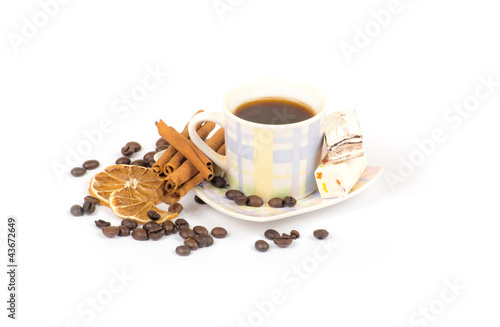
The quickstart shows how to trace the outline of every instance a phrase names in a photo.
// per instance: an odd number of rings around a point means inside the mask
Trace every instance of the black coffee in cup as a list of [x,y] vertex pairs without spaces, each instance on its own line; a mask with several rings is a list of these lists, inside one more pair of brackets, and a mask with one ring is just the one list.
[[234,110],[234,115],[248,121],[263,124],[277,125],[294,123],[306,120],[316,115],[312,108],[303,103],[289,99],[283,98],[260,98],[243,103]]

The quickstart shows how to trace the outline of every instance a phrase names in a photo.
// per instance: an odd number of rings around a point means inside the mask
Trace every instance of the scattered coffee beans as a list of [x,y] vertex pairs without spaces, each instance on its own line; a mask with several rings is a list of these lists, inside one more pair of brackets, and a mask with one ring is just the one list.
[[219,176],[215,176],[211,181],[211,184],[218,188],[225,188],[227,185],[226,181],[223,177]]
[[294,239],[294,240],[299,238],[300,237],[300,233],[298,231],[294,230],[293,229],[290,233],[291,238]]
[[259,196],[255,195],[250,195],[248,198],[247,205],[249,206],[256,207],[260,207],[262,206],[264,202],[263,201]]
[[260,252],[264,252],[268,251],[269,247],[269,244],[264,240],[259,240],[255,242],[255,249]]
[[159,224],[153,221],[150,221],[148,222],[143,225],[143,230],[144,228],[147,232],[148,231],[153,228],[160,227],[162,227]]
[[91,170],[96,169],[100,165],[99,161],[95,160],[88,160],[84,162],[82,166],[84,168],[87,170]]
[[211,234],[214,237],[219,239],[221,238],[225,238],[227,235],[227,230],[221,227],[216,227],[212,229]]
[[149,238],[156,241],[157,240],[161,239],[165,234],[165,232],[161,225],[155,224],[157,225],[153,225],[147,230]]
[[154,156],[156,153],[156,151],[151,151],[147,153],[143,156],[143,160],[148,161],[146,160],[150,159],[154,158]]
[[168,209],[168,212],[177,213],[181,213],[183,211],[183,207],[182,204],[178,203],[173,203],[175,204],[170,205]]
[[173,222],[169,220],[163,222],[162,226],[165,231],[166,236],[167,235],[171,235],[170,234],[174,233],[176,228]]
[[207,235],[209,234],[207,228],[206,228],[203,226],[196,226],[192,228],[194,229],[192,230],[196,233],[194,234],[201,235]]
[[322,240],[328,237],[329,236],[329,232],[324,229],[318,229],[313,232],[314,237],[320,240]]
[[183,238],[185,239],[190,238],[192,238],[196,236],[195,232],[191,229],[187,227],[188,228],[184,228],[179,231],[179,235]]
[[112,225],[110,224],[112,223],[103,220],[96,220],[95,223],[96,227],[101,228],[107,227]]
[[121,148],[121,152],[123,156],[128,157],[132,156],[134,153],[135,152],[133,148],[129,146],[125,146]]
[[273,229],[269,229],[265,231],[264,235],[267,239],[271,240],[273,240],[277,237],[280,236],[279,232]]
[[75,177],[79,177],[83,176],[86,172],[86,169],[81,167],[76,167],[72,169],[71,169],[70,173]]
[[131,159],[127,157],[122,157],[118,158],[115,162],[115,164],[119,164],[128,165],[131,163]]
[[127,143],[126,142],[126,146],[130,147],[131,148],[136,152],[140,151],[142,147],[141,146],[138,142],[132,141]]
[[157,146],[155,150],[157,152],[159,152],[165,150],[169,148],[169,145],[159,145],[161,146]]
[[245,196],[241,191],[232,189],[233,190],[228,190],[225,194],[226,198],[233,200],[235,197],[240,196]]
[[189,238],[184,241],[184,245],[186,245],[191,250],[197,250],[199,247],[197,242],[192,238]]
[[182,256],[186,256],[190,255],[191,251],[191,250],[188,246],[184,245],[181,245],[177,247],[175,251],[178,255]]
[[74,216],[83,216],[84,212],[82,206],[75,204],[70,209],[70,213]]
[[131,165],[133,165],[145,167],[147,168],[147,166],[148,166],[146,161],[142,159],[138,159],[133,161],[132,160]]
[[190,227],[189,226],[189,224],[185,219],[181,218],[177,218],[175,222],[175,225],[179,230]]
[[206,244],[205,246],[208,247],[212,245],[213,245],[214,241],[212,237],[213,236],[207,235],[201,235],[199,236],[198,237],[198,238],[203,240]]
[[84,199],[84,201],[92,202],[96,204],[96,205],[100,203],[100,200],[98,198],[91,196],[86,196]]
[[242,205],[246,205],[248,201],[248,197],[244,196],[236,196],[234,199],[234,201],[237,205],[242,206]]
[[156,146],[165,145],[167,145],[168,147],[169,144],[165,139],[161,138],[156,141]]
[[148,239],[148,234],[146,230],[142,228],[137,228],[132,231],[132,237],[136,240],[142,241]]
[[107,237],[112,238],[118,235],[120,230],[120,228],[116,226],[107,226],[109,227],[104,227],[102,230],[103,234]]
[[138,223],[132,219],[128,218],[122,220],[121,225],[126,227],[130,230],[133,230],[138,227]]
[[292,238],[289,236],[277,236],[279,237],[275,237],[274,240],[273,240],[276,245],[281,248],[285,248],[289,246],[292,242]]
[[296,205],[297,201],[296,199],[290,196],[286,196],[288,197],[285,197],[283,201],[284,201],[284,205],[288,207],[292,207]]
[[[198,245],[199,248],[202,248],[207,246],[207,244],[206,240],[202,239],[199,237],[195,237],[191,238],[191,239],[195,240]],[[205,233],[204,235],[206,235]]]
[[152,221],[156,221],[160,219],[161,217],[161,215],[157,212],[153,210],[148,210],[147,213],[148,218],[152,220]]
[[270,199],[268,202],[268,204],[270,207],[279,208],[284,206],[284,202],[283,199],[277,197]]
[[203,200],[196,195],[194,197],[194,201],[200,204],[206,204]]
[[125,226],[121,225],[123,226],[119,226],[119,231],[118,236],[129,236],[130,234],[130,229]]
[[83,205],[83,212],[86,214],[91,214],[95,212],[96,208],[96,204],[94,202],[86,201],[85,201]]

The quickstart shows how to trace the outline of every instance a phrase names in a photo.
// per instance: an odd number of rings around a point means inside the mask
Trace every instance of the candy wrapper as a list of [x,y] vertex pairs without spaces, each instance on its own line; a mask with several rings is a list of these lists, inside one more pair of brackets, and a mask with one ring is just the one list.
[[362,136],[358,119],[355,110],[346,110],[344,111],[338,111],[327,116],[325,120],[325,140],[327,148],[327,159],[334,163],[338,163],[355,158],[360,157],[364,155]]
[[318,189],[322,198],[345,197],[358,180],[367,167],[367,160],[365,155],[344,161],[340,163],[330,162],[326,155],[321,163],[315,171],[315,177]]

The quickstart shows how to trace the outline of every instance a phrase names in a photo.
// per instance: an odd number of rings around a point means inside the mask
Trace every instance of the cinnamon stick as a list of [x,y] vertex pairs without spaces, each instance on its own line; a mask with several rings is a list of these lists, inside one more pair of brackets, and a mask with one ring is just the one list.
[[201,150],[196,147],[192,141],[188,139],[177,131],[160,120],[156,125],[158,129],[159,134],[168,142],[179,152],[199,170],[206,179],[211,180],[213,177],[212,162],[205,156]]
[[[167,192],[172,190],[183,184],[189,180],[196,175],[199,171],[196,166],[187,159],[182,165],[173,172],[166,177],[164,186]],[[207,140],[206,143],[209,147],[215,151],[219,149],[223,145],[225,141],[223,128],[219,128],[212,137]]]
[[[163,172],[163,167],[176,153],[177,152],[175,148],[171,147],[169,147],[156,162],[151,168],[155,173],[160,174]],[[186,137],[189,137],[188,127],[189,123],[189,121],[181,133],[183,135]],[[198,130],[201,126],[202,122],[198,124],[196,129]],[[194,116],[199,113],[204,112],[203,110],[198,110],[200,111],[196,112]]]
[[[163,166],[163,174],[168,175],[181,165],[185,158],[182,153],[178,152]],[[202,127],[197,130],[197,133],[202,140],[205,140],[215,127],[215,123],[207,121]],[[187,138],[190,139],[189,135]]]

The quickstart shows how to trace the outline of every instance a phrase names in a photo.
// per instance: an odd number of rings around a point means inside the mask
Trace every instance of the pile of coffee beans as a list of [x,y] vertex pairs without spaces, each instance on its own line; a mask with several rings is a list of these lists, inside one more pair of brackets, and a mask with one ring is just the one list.
[[83,163],[81,167],[75,167],[70,170],[70,174],[75,177],[79,177],[83,176],[86,172],[87,170],[91,170],[96,169],[100,165],[99,161],[92,159],[93,160],[88,160]]
[[132,160],[129,158],[139,151],[143,148],[139,143],[134,141],[129,141],[125,146],[121,148],[121,153],[123,156],[119,158],[115,161],[115,164],[131,165],[135,165],[144,167],[148,168],[152,167],[155,162],[154,157],[157,151],[151,151],[145,154],[142,159]]
[[70,213],[74,216],[84,216],[82,215],[87,214],[89,215],[95,212],[96,208],[96,207],[99,203],[99,199],[91,196],[86,196],[84,199],[83,205],[76,204],[71,207],[70,209]]

